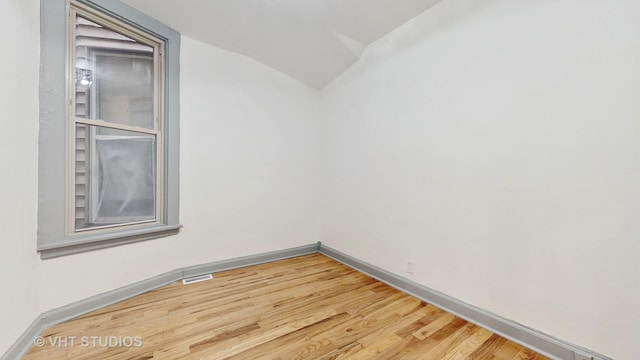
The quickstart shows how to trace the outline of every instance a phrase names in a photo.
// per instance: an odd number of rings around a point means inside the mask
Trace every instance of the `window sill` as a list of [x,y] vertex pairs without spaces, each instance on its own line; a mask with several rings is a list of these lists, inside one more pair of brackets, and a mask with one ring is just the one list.
[[123,230],[97,234],[88,234],[72,238],[68,238],[63,242],[46,244],[38,246],[38,250],[42,259],[48,259],[105,248],[154,239],[174,235],[178,233],[182,225],[156,225],[142,228]]

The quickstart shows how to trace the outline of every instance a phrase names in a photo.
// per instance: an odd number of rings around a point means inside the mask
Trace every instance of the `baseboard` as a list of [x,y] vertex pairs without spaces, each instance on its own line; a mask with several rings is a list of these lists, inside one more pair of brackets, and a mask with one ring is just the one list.
[[288,249],[252,255],[187,267],[171,271],[110,291],[58,308],[48,311],[38,316],[28,328],[0,359],[1,360],[10,360],[21,359],[34,343],[35,339],[47,328],[54,325],[104,307],[188,277],[238,268],[319,252],[319,243]]
[[247,256],[205,264],[188,267],[182,269],[182,277],[185,278],[215,272],[239,268],[253,265],[275,261],[319,252],[320,243],[287,249]]
[[607,357],[587,349],[569,343],[525,326],[513,321],[466,303],[406,278],[402,277],[343,253],[324,245],[320,244],[319,249],[320,253],[385,283],[397,289],[413,296],[506,338],[540,353],[552,359],[565,360],[612,360]]
[[553,359],[564,360],[612,360],[607,357],[592,351],[569,343],[471,305],[420,284],[377,267],[319,243],[310,245],[219,261],[178,269],[73,303],[41,314],[33,322],[0,359],[1,360],[11,360],[20,359],[30,348],[38,336],[47,328],[56,324],[146,292],[184,278],[265,263],[313,253],[320,253],[392,286],[397,289],[416,297],[453,314]]
[[1,360],[10,360],[21,359],[34,343],[36,337],[44,331],[46,327],[43,323],[42,319],[42,315],[37,317],[25,331],[14,343],[0,359]]

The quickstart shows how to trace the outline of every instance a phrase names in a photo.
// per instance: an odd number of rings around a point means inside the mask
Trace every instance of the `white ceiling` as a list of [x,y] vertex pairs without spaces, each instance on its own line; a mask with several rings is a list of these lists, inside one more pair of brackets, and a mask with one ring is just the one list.
[[121,0],[126,3],[160,20],[188,37],[251,57],[316,89],[322,88],[358,60],[366,46],[430,7],[440,0],[180,0]]

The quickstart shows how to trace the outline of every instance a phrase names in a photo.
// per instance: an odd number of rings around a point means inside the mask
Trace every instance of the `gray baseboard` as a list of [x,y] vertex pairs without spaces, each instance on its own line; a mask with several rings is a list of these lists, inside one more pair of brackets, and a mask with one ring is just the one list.
[[113,290],[84,299],[65,306],[48,311],[38,316],[28,328],[0,359],[1,360],[10,360],[21,359],[34,343],[35,339],[47,328],[59,323],[82,315],[157,288],[189,277],[270,262],[319,252],[319,243],[310,245],[225,260],[178,269]]
[[553,359],[564,360],[612,360],[607,357],[587,349],[569,343],[525,326],[469,304],[415,282],[359,260],[320,243],[320,253],[385,283],[397,289],[451,313],[508,339],[538,352]]
[[456,299],[420,284],[367,263],[319,243],[310,245],[225,260],[178,269],[73,303],[41,314],[34,321],[0,359],[1,360],[11,360],[20,359],[30,348],[36,338],[47,328],[56,324],[146,292],[184,278],[265,263],[308,254],[320,253],[418,298],[513,341],[536,351],[553,359],[566,360],[611,360],[610,358],[545,334]]
[[319,243],[282,250],[247,256],[235,258],[230,260],[225,260],[199,265],[188,267],[182,269],[183,275],[182,273],[183,278],[191,277],[209,273],[233,269],[290,258],[319,252],[320,244]]
[[7,351],[0,359],[1,360],[12,360],[21,359],[34,343],[36,337],[43,332],[46,328],[42,320],[42,315],[37,317],[25,331]]

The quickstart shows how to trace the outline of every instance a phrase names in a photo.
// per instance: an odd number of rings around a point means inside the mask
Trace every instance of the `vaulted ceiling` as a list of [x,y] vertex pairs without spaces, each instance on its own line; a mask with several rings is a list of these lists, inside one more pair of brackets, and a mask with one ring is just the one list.
[[203,42],[251,57],[316,89],[322,88],[359,59],[366,46],[435,4],[438,0],[180,0],[122,0],[126,3],[160,20],[189,37]]

